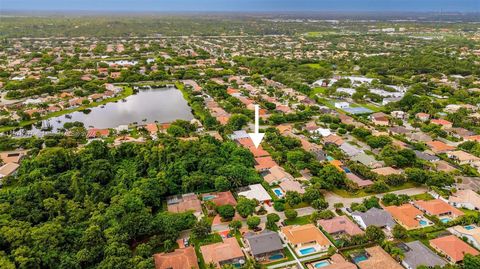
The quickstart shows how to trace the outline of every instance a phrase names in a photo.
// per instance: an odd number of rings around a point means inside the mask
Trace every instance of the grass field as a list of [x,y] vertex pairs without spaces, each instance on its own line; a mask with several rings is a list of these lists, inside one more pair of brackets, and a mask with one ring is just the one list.
[[[353,192],[341,189],[334,189],[333,192],[338,195],[344,198],[359,198],[369,196],[377,194],[375,193],[367,193],[366,191],[362,190],[356,191],[358,192]],[[399,190],[413,188],[417,186],[414,183],[408,182],[400,186],[392,187],[389,188],[389,189],[386,193]]]

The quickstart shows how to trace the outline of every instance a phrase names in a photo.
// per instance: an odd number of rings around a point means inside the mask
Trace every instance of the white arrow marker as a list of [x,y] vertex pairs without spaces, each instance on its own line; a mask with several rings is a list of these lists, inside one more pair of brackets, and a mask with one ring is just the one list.
[[256,148],[258,148],[258,147],[262,141],[265,134],[263,133],[259,133],[259,105],[257,104],[254,105],[255,109],[255,132],[253,133],[248,133],[248,134],[250,137]]

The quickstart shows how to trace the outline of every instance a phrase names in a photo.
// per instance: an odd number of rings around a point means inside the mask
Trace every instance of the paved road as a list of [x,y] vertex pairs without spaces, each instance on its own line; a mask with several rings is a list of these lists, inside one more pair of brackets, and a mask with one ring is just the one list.
[[[386,194],[379,194],[362,197],[356,198],[345,198],[338,195],[332,192],[325,192],[324,195],[326,200],[329,204],[329,209],[334,209],[333,205],[336,203],[344,203],[342,204],[346,207],[350,207],[351,203],[360,203],[366,198],[373,196],[375,196],[379,198],[381,198]],[[429,190],[425,187],[414,187],[416,188],[412,188],[406,189],[390,192],[398,195],[403,194],[411,196],[411,195],[415,195],[424,193],[428,191]]]

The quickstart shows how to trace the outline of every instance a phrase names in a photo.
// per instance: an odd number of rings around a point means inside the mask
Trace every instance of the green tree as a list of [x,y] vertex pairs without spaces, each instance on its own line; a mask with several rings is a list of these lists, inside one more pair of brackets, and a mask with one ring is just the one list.
[[253,229],[257,227],[260,223],[261,221],[259,217],[257,216],[249,216],[247,219],[247,227],[248,225],[249,229]]
[[293,220],[297,218],[298,212],[296,210],[292,209],[286,209],[284,213],[287,219],[289,220]]
[[371,241],[379,243],[385,240],[385,234],[382,230],[382,229],[376,226],[370,225],[372,226],[368,226],[365,232],[366,236],[367,237],[369,241]]
[[226,204],[228,205],[222,205],[217,207],[217,211],[222,218],[223,220],[227,221],[232,219],[235,215],[235,209],[232,205]]
[[236,209],[240,216],[241,216],[244,218],[245,218],[251,215],[255,212],[255,208],[257,204],[254,200],[250,200],[246,198],[242,197],[241,196],[238,200],[237,204]]

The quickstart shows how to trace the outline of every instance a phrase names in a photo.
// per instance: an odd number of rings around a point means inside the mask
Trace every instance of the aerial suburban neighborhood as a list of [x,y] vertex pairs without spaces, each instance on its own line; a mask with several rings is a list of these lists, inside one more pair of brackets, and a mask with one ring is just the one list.
[[375,15],[362,13],[345,15],[218,15],[122,15],[24,16],[1,11],[0,26],[0,268],[103,268],[208,269],[212,268],[321,269],[471,269],[480,268],[480,21],[472,14]]

